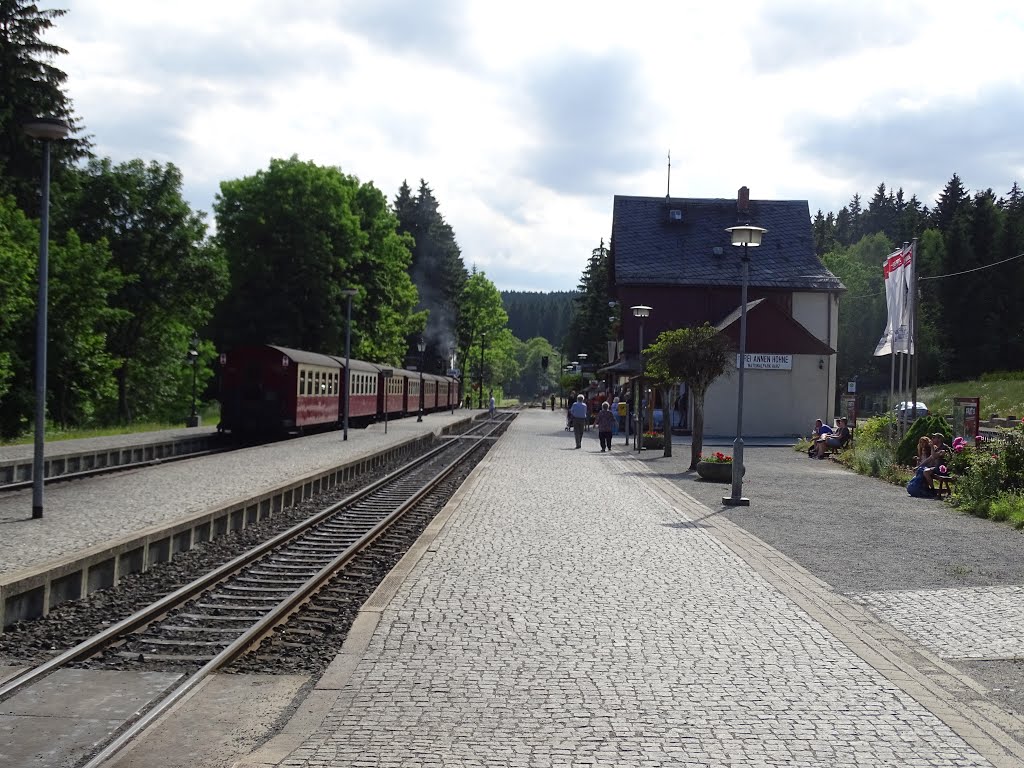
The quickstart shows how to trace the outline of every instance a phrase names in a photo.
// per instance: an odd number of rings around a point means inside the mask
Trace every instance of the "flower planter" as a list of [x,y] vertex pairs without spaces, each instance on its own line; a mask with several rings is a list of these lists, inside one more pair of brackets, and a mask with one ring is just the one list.
[[[733,466],[732,462],[710,462],[700,461],[697,465],[697,473],[702,479],[714,482],[731,482]],[[745,466],[743,472],[745,475]]]
[[643,448],[648,449],[664,449],[664,437],[660,436],[652,437],[645,436],[643,439]]

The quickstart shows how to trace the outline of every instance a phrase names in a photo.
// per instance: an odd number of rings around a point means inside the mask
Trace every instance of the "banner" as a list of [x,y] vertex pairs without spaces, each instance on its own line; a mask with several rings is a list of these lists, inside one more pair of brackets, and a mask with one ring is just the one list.
[[883,356],[903,352],[913,352],[910,334],[910,289],[914,281],[913,245],[909,245],[904,249],[897,250],[885,258],[882,264],[885,283],[887,314],[886,327],[874,351],[874,356]]

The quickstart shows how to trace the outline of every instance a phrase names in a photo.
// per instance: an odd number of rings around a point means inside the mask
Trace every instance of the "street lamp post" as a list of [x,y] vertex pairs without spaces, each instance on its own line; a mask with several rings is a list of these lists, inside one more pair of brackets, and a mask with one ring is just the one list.
[[746,225],[731,227],[725,230],[731,233],[733,246],[742,246],[741,311],[738,374],[737,424],[733,450],[731,495],[722,499],[722,503],[728,506],[749,506],[749,499],[742,496],[742,482],[744,473],[742,428],[747,315],[747,298],[749,263],[748,246],[760,246],[763,234],[768,230],[761,227]]
[[350,385],[351,380],[350,365],[351,321],[352,298],[359,292],[354,288],[346,288],[341,290],[341,294],[347,298],[346,317],[345,358],[345,366],[343,388],[343,442],[348,440],[349,417]]
[[[448,374],[449,378],[454,378],[452,373],[456,370],[455,347],[449,347],[449,360],[450,364]],[[451,414],[454,415],[455,404],[454,393],[450,390],[454,383],[451,381],[448,382],[449,392],[449,401],[451,409]]]
[[198,333],[194,332],[190,343],[190,348],[187,354],[187,361],[191,365],[193,373],[192,380],[192,391],[191,410],[190,415],[187,421],[186,428],[199,427],[199,416],[196,408],[197,380],[198,347],[199,343]]
[[634,437],[638,452],[643,450],[643,421],[644,385],[643,378],[644,370],[643,347],[644,321],[651,313],[652,307],[645,305],[637,305],[631,307],[632,314],[639,320],[638,358],[639,362],[637,415],[637,426]]
[[478,404],[480,409],[483,409],[483,398],[484,376],[484,356],[486,332],[481,331],[481,341],[480,370],[479,373],[479,393]]
[[417,422],[422,422],[423,418],[424,404],[423,377],[424,354],[426,349],[426,342],[421,336],[417,344],[417,348],[420,354],[419,369],[419,408]]
[[50,172],[50,142],[66,138],[70,132],[70,126],[58,118],[44,117],[25,122],[22,127],[29,137],[43,141],[43,153],[40,236],[38,277],[36,356],[35,423],[33,473],[32,519],[43,518],[44,453],[46,396],[47,351],[48,255]]

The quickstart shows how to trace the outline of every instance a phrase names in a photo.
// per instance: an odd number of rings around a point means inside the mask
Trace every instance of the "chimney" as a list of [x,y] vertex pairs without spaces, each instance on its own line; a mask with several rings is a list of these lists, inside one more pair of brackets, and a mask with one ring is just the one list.
[[749,207],[749,190],[746,186],[742,186],[738,191],[737,209],[740,214],[747,214]]

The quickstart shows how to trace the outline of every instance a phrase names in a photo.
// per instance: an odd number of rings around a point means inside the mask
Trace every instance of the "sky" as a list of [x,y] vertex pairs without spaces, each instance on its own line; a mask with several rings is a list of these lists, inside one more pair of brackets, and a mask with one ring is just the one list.
[[814,0],[636,0],[629,2],[555,0],[500,3],[483,0],[276,0],[80,0],[44,3],[42,8],[68,8],[46,39],[69,50],[55,63],[69,75],[66,89],[100,156],[174,163],[183,171],[185,197],[194,208],[210,212],[221,181],[253,175],[275,158],[299,157],[370,181],[392,202],[405,179],[414,190],[426,179],[457,238],[465,264],[483,271],[499,290],[555,291],[576,289],[590,253],[610,237],[614,195],[666,195],[670,154],[672,196],[732,199],[745,184],[754,199],[807,199],[811,210],[838,211],[856,192],[867,202],[880,182],[930,205],[955,171],[969,190],[993,189],[1000,196],[1024,178],[1024,63],[1020,60],[1024,7],[1020,0],[822,2]]

